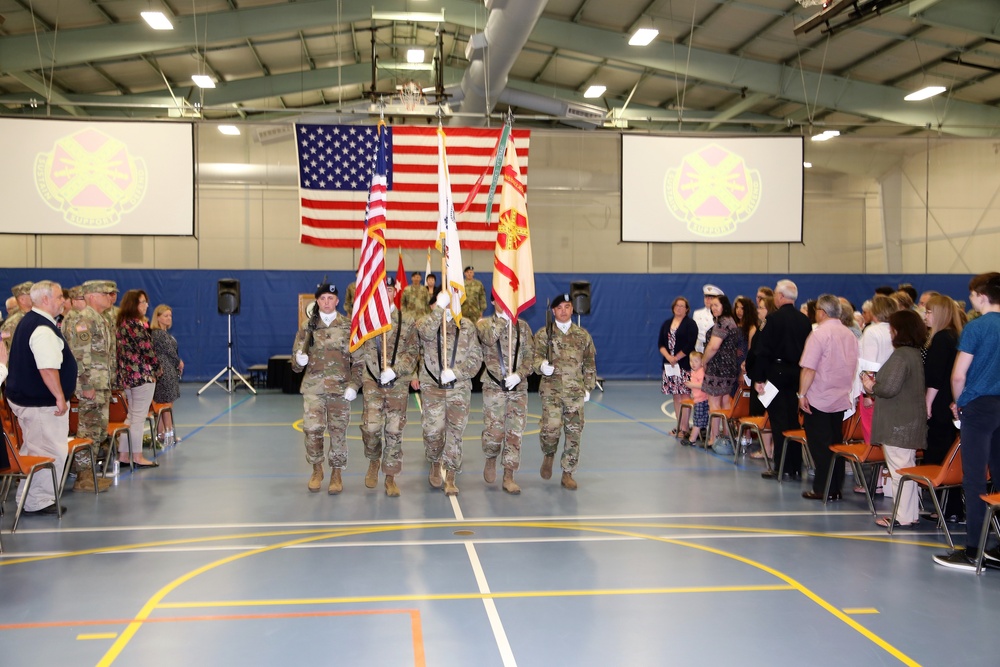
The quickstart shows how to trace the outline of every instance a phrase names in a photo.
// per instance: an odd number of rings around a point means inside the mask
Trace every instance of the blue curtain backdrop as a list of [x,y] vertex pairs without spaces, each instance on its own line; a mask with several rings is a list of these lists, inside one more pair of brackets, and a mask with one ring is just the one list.
[[[660,362],[656,344],[659,327],[670,314],[670,303],[678,294],[689,298],[693,310],[702,307],[702,286],[710,281],[732,298],[742,293],[753,298],[759,285],[774,286],[778,279],[789,277],[799,285],[800,302],[827,292],[847,297],[859,308],[877,286],[911,282],[919,292],[933,289],[961,300],[967,300],[969,275],[726,274],[719,276],[699,274],[547,274],[536,274],[537,304],[525,314],[534,331],[545,325],[545,301],[568,289],[572,280],[589,280],[592,288],[591,313],[582,317],[582,324],[596,340],[598,373],[606,379],[651,379],[660,377]],[[135,288],[145,289],[150,299],[149,316],[157,304],[167,303],[174,309],[174,333],[186,366],[184,380],[206,381],[227,365],[227,317],[217,312],[217,281],[222,278],[237,278],[241,285],[241,312],[233,317],[234,366],[242,372],[251,364],[266,363],[271,355],[290,354],[297,323],[297,294],[313,292],[324,273],[301,271],[130,270],[58,269],[0,269],[0,286],[12,286],[26,280],[52,279],[69,288],[90,279],[114,279],[122,292]],[[333,271],[326,274],[342,291],[355,278],[351,271]],[[477,273],[489,292],[492,275]]]

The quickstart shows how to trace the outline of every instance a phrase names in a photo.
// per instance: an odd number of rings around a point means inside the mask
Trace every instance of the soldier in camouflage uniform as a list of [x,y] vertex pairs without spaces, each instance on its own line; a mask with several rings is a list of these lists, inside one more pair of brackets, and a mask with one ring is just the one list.
[[401,297],[401,309],[404,315],[413,319],[417,320],[430,313],[430,308],[428,294],[426,288],[421,285],[422,275],[420,272],[414,272],[411,276],[411,284],[404,288]]
[[33,283],[30,280],[17,285],[12,288],[12,293],[17,301],[19,310],[8,317],[0,329],[0,336],[7,347],[9,352],[11,345],[11,341],[14,331],[24,315],[32,309],[32,304],[30,294],[30,289]]
[[71,326],[81,311],[87,307],[86,301],[83,294],[82,286],[76,286],[69,289],[69,298],[67,302],[71,307],[64,317],[60,325],[65,337],[66,328]]
[[522,435],[526,422],[528,375],[532,372],[533,356],[533,340],[530,325],[521,318],[513,327],[507,313],[497,310],[494,300],[495,315],[477,322],[478,335],[481,343],[486,370],[483,380],[483,419],[482,446],[486,459],[484,478],[487,483],[495,483],[497,457],[502,455],[501,461],[504,471],[502,487],[508,494],[520,494],[520,488],[512,477],[519,466]]
[[466,266],[464,271],[466,299],[462,305],[463,318],[468,318],[475,324],[482,318],[487,306],[487,302],[485,290],[481,281],[474,279],[475,271],[473,266]]
[[[92,439],[91,450],[77,452],[74,461],[77,473],[73,491],[94,492],[92,469],[94,457],[98,449],[108,438],[109,407],[111,396],[112,380],[116,370],[116,338],[115,329],[109,326],[103,314],[111,304],[111,293],[115,288],[110,281],[90,280],[81,287],[86,306],[73,317],[64,320],[62,330],[68,345],[77,362],[78,372],[76,392],[79,403],[77,437]],[[111,486],[111,479],[98,478],[98,492],[106,490]]]
[[561,483],[566,489],[575,490],[578,484],[573,478],[579,459],[580,440],[584,424],[584,403],[590,400],[590,392],[596,387],[596,352],[591,336],[587,331],[572,323],[573,308],[568,294],[561,294],[550,303],[555,321],[538,330],[535,335],[534,352],[534,370],[542,375],[539,392],[542,404],[542,416],[540,422],[540,441],[543,454],[543,462],[540,473],[543,479],[550,480],[561,429],[565,429],[565,440],[561,464],[563,471]]
[[344,311],[350,321],[352,312],[356,289],[356,282],[351,282],[346,289],[344,305]]
[[293,371],[298,372],[305,371],[301,387],[304,406],[303,430],[305,439],[306,459],[314,468],[308,484],[309,491],[318,492],[323,479],[324,432],[329,430],[331,445],[328,459],[332,472],[328,492],[331,496],[343,491],[342,470],[347,466],[348,456],[346,430],[350,420],[350,403],[358,394],[351,387],[360,385],[360,373],[353,375],[349,349],[350,321],[337,313],[338,293],[334,285],[323,283],[315,291],[316,299],[310,318],[297,333],[293,346]]
[[442,317],[448,307],[450,297],[447,291],[441,291],[429,315],[418,321],[417,327],[422,360],[419,371],[420,390],[423,401],[422,425],[426,459],[432,463],[428,481],[433,488],[440,488],[442,484],[441,471],[443,466],[446,472],[443,489],[447,495],[456,495],[459,491],[454,479],[461,468],[462,456],[462,438],[467,424],[471,397],[471,379],[479,373],[482,365],[482,351],[474,324],[462,317],[459,328],[451,317],[450,310],[447,311],[447,349],[443,350]]
[[108,291],[107,295],[110,300],[110,306],[102,313],[111,326],[113,331],[117,331],[118,324],[117,320],[120,308],[116,304],[119,292],[115,281],[105,281]]
[[[418,354],[415,322],[393,306],[396,284],[395,277],[387,276],[386,284],[390,306],[391,330],[365,341],[353,354],[353,363],[361,369],[352,375],[360,375],[363,388],[363,418],[360,428],[366,456],[370,463],[365,478],[365,487],[374,488],[377,483],[380,464],[385,477],[385,491],[387,496],[398,497],[400,492],[394,478],[401,472],[402,450],[402,438],[407,419],[408,385],[416,369]],[[387,346],[383,357],[383,336]],[[351,385],[357,391],[359,385]]]

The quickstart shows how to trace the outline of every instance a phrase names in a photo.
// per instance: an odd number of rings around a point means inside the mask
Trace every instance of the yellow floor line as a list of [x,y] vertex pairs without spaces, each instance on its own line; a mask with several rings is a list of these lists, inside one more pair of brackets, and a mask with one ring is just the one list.
[[844,608],[842,611],[846,614],[859,615],[880,614],[879,610],[872,608]]
[[102,640],[113,639],[117,637],[119,633],[92,633],[88,634],[81,634],[77,636],[77,640]]

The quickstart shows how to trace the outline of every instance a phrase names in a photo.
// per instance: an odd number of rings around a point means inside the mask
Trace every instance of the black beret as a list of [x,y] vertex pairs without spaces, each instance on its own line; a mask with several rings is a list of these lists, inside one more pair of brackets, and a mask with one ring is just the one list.
[[387,275],[385,281],[386,287],[396,287],[397,281],[395,277]]
[[555,308],[560,305],[564,303],[571,303],[570,295],[567,293],[562,293],[553,299],[551,303],[551,308]]
[[466,272],[472,270],[474,271],[474,267],[470,265],[465,267],[463,272]]
[[323,284],[317,286],[315,293],[315,297],[318,299],[321,295],[326,294],[338,295],[338,291],[335,285],[328,283],[324,282]]

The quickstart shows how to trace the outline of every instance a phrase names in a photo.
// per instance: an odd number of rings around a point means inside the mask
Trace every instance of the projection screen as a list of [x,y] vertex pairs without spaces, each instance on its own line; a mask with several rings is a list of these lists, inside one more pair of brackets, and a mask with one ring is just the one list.
[[75,234],[192,236],[194,232],[194,168],[193,127],[191,123],[99,122],[35,119],[0,119],[0,133],[4,138],[4,151],[0,152],[0,193],[4,206],[0,233],[52,235]]
[[801,242],[803,201],[803,139],[799,137],[665,137],[622,135],[622,242],[701,243]]

